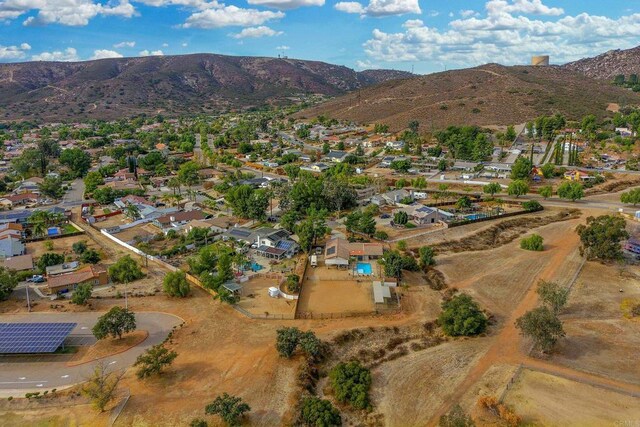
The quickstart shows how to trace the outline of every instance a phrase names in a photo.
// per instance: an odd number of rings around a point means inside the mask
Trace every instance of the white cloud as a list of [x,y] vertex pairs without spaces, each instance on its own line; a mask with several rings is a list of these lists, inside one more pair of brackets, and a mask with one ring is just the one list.
[[197,12],[188,17],[182,27],[189,28],[199,28],[206,29],[219,28],[229,26],[241,26],[245,27],[261,25],[270,20],[282,18],[286,15],[281,12],[265,11],[261,11],[254,9],[245,9],[234,6],[224,6],[214,9],[209,9]]
[[162,44],[162,47],[166,48],[169,47],[169,44],[165,42],[165,43]]
[[486,9],[490,15],[507,14],[518,13],[538,15],[559,16],[564,14],[564,10],[561,8],[549,7],[543,4],[541,0],[491,0],[486,5]]
[[473,10],[462,10],[461,9],[460,14],[463,18],[466,18],[474,16],[478,16],[480,15],[477,11]]
[[379,65],[375,64],[368,60],[364,61],[360,60],[356,60],[356,68],[362,70],[372,69],[376,69],[380,68]]
[[188,45],[189,44],[185,42],[180,45],[183,47],[187,47]]
[[212,7],[217,7],[218,3],[216,0],[136,0],[136,1],[146,5],[158,7],[171,6],[183,6],[201,9],[206,9]]
[[10,46],[4,46],[0,45],[0,61],[5,60],[12,60],[25,58],[26,52],[30,50],[31,46],[27,43],[23,43],[18,46],[14,45]]
[[135,47],[136,43],[135,41],[124,41],[113,45],[114,48],[131,48]]
[[261,26],[257,27],[252,27],[244,28],[241,32],[229,35],[232,37],[238,39],[248,38],[252,38],[271,37],[283,34],[283,31],[276,31],[266,26]]
[[99,50],[94,50],[94,54],[93,55],[90,59],[95,60],[99,59],[114,58],[121,58],[124,56],[116,51],[105,49],[97,49]]
[[79,61],[80,59],[75,48],[69,47],[63,51],[43,52],[39,54],[32,56],[32,60],[37,61],[57,61],[66,62]]
[[277,50],[283,51],[290,50],[290,47],[285,45],[281,45],[281,46],[276,47],[276,51]]
[[99,15],[110,16],[132,17],[136,12],[134,7],[126,0],[115,0],[104,4],[93,0],[5,0],[0,2],[0,20],[12,20],[32,11],[37,12],[23,21],[23,25],[28,26],[52,24],[53,23],[70,26],[84,26],[88,24],[89,20]]
[[163,56],[164,54],[162,50],[156,50],[150,51],[145,49],[139,52],[139,55],[143,57],[150,56]]
[[325,4],[325,0],[246,0],[249,4],[257,6],[263,6],[286,10],[293,9],[301,7],[316,6],[322,6]]
[[[484,16],[468,15],[451,21],[448,28],[442,29],[421,25],[417,19],[405,22],[403,31],[395,33],[375,29],[371,37],[364,45],[365,51],[370,58],[379,61],[428,61],[438,64],[464,67],[493,62],[507,64],[528,63],[530,56],[537,54],[550,54],[553,62],[567,62],[610,49],[636,46],[640,34],[640,14],[627,15],[616,19],[602,16],[595,16],[584,13],[574,16],[564,15],[561,9],[548,7],[538,0],[491,0],[486,2]],[[536,18],[529,15],[545,15],[544,19]]]
[[350,13],[359,14],[363,16],[368,16],[377,17],[408,14],[422,14],[418,1],[419,0],[370,0],[368,5],[366,7],[358,2],[351,1],[343,2],[339,2],[335,4],[334,8],[339,11]]

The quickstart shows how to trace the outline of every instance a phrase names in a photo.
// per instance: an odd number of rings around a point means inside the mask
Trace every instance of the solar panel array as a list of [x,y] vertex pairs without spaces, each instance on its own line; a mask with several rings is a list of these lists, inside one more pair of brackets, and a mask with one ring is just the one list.
[[276,248],[279,249],[289,250],[293,245],[293,242],[291,241],[286,240],[282,240],[277,243]]
[[55,352],[63,343],[65,339],[77,325],[77,323],[0,323],[0,354],[50,353]]

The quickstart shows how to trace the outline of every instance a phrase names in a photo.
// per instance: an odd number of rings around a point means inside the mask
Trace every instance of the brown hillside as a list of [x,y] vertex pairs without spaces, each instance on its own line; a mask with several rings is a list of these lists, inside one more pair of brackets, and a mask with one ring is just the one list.
[[610,85],[604,82],[589,79],[580,74],[555,67],[508,67],[492,64],[481,67],[440,73],[400,80],[390,81],[351,93],[298,113],[299,117],[314,117],[322,113],[334,118],[351,120],[361,123],[387,123],[393,131],[404,129],[409,121],[418,119],[423,129],[441,128],[451,125],[506,125],[522,123],[544,114],[562,113],[571,119],[578,119],[588,114],[595,114],[601,117],[607,114],[606,110],[608,103],[617,103],[621,105],[640,104],[640,95]]
[[390,79],[405,77],[411,73],[388,70],[357,72],[346,67],[315,61],[308,61],[285,58],[239,57],[208,54],[106,59],[73,63],[39,62],[0,64],[0,120],[28,119],[45,120],[57,120],[87,118],[112,119],[145,113],[150,114],[162,113],[168,115],[214,113],[231,108],[243,108],[287,101],[288,97],[299,94],[321,94],[333,96]]
[[599,79],[610,81],[617,75],[623,75],[628,76],[632,74],[636,74],[640,75],[640,46],[626,50],[612,50],[592,58],[586,58],[563,65],[563,68],[581,73],[589,77]]

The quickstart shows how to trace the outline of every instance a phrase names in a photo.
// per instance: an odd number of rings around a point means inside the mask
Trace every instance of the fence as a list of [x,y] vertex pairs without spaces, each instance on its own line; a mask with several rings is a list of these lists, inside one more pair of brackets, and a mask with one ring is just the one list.
[[326,313],[304,312],[300,312],[296,313],[296,319],[311,319],[315,320],[332,319],[350,318],[361,317],[368,317],[376,315],[390,315],[397,314],[401,312],[401,308],[391,308],[382,310],[378,309],[368,312],[344,312]]
[[258,314],[252,313],[241,307],[237,305],[232,305],[233,308],[240,313],[252,319],[277,320],[293,320],[297,317],[293,314],[269,314],[271,313]]

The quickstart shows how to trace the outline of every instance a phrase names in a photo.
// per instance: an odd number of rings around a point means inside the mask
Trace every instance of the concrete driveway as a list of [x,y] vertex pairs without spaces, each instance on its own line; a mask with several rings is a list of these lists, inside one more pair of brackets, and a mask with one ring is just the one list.
[[[55,388],[59,389],[83,382],[91,373],[98,361],[72,367],[67,367],[68,355],[32,355],[10,356],[0,355],[0,396],[21,396],[30,391],[43,391]],[[146,330],[149,334],[147,339],[140,344],[122,353],[102,359],[114,370],[127,368],[133,364],[138,356],[152,346],[163,342],[173,328],[184,321],[180,318],[169,313],[149,312],[138,312],[136,316],[138,330]],[[91,330],[100,315],[105,313],[29,313],[31,314],[0,315],[0,322],[6,323],[23,322],[77,322],[77,326],[72,332],[67,342],[75,344],[90,344],[95,342]]]

